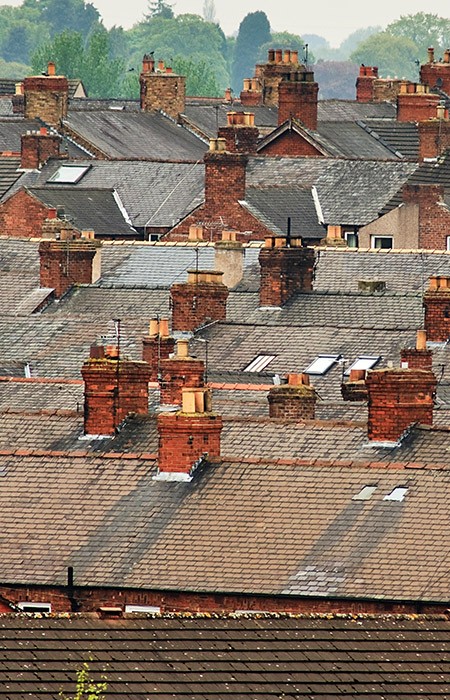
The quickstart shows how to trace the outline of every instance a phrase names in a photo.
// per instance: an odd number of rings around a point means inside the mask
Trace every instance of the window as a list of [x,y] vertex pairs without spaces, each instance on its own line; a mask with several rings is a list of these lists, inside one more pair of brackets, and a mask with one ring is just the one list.
[[46,181],[50,183],[69,184],[75,184],[81,180],[81,179],[91,167],[90,165],[86,166],[76,165],[63,165]]
[[33,602],[23,601],[18,603],[18,607],[24,612],[35,613],[51,613],[51,603],[47,603]]
[[408,487],[396,487],[393,491],[384,497],[383,500],[388,501],[395,501],[399,502],[403,501],[408,490]]
[[320,375],[324,375],[341,357],[341,355],[320,355],[303,371],[308,374]]
[[376,491],[377,487],[376,485],[367,485],[362,488],[360,492],[356,494],[352,497],[352,500],[359,500],[363,501],[368,500],[372,497],[373,493]]
[[446,239],[446,247],[447,251],[450,251],[450,236],[447,236]]
[[277,357],[274,355],[259,355],[251,361],[243,370],[247,372],[260,372],[267,367],[270,362]]
[[358,237],[357,233],[353,232],[344,232],[344,236],[347,243],[348,247],[355,248],[359,247],[358,246]]
[[155,606],[135,605],[125,605],[125,613],[153,613],[157,614],[161,611],[160,607]]
[[351,370],[368,370],[373,368],[380,360],[382,356],[363,356],[358,357],[345,371],[346,376],[350,375]]
[[376,249],[393,249],[393,237],[389,236],[377,236],[373,235],[371,238],[371,248]]

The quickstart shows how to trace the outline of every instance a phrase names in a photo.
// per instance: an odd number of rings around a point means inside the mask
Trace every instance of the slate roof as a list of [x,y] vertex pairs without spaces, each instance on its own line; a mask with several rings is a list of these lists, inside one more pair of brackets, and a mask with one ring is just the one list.
[[248,187],[246,190],[245,201],[241,203],[259,220],[267,226],[269,230],[285,235],[287,230],[287,218],[291,218],[291,230],[293,235],[298,235],[305,238],[322,239],[326,234],[326,230],[318,223],[318,217],[311,189],[306,189],[296,186],[287,186],[274,188],[266,187],[267,188]]
[[195,696],[210,700],[216,698],[271,700],[284,696],[300,698],[313,697],[319,700],[342,694],[351,700],[364,696],[370,700],[404,697],[420,699],[424,697],[445,698],[449,693],[447,674],[449,650],[449,622],[443,617],[385,617],[375,618],[334,616],[329,619],[312,616],[251,616],[229,617],[175,616],[113,620],[102,620],[73,614],[67,618],[28,619],[17,616],[3,616],[0,620],[0,637],[4,658],[0,674],[0,697],[9,700],[20,700],[26,695],[37,695],[44,700],[52,700],[61,690],[67,697],[75,693],[75,672],[87,661],[95,682],[106,676],[108,700],[127,698],[147,700],[152,697],[186,700]]
[[255,125],[263,131],[277,127],[278,111],[276,107],[260,106],[250,108],[246,108],[238,103],[206,104],[187,98],[184,114],[189,122],[193,124],[203,133],[209,138],[217,137],[218,128],[227,125],[227,113],[231,111],[250,111],[255,114]]
[[348,122],[323,121],[318,123],[317,131],[320,143],[327,147],[330,154],[350,158],[376,159],[385,160],[387,159],[396,160],[401,156],[400,150],[395,147],[393,143],[389,143],[384,139],[378,139],[373,137],[373,135],[361,127],[359,123],[354,121]]
[[[10,151],[16,153],[20,153],[21,149],[21,136],[29,130],[39,130],[43,124],[38,120],[26,119],[21,117],[13,116],[12,118],[0,118],[0,153],[4,151]],[[61,153],[67,153],[70,158],[84,158],[88,157],[85,151],[75,144],[69,139],[63,137],[61,148]]]
[[20,158],[0,156],[0,198],[6,193],[13,184],[17,181],[21,174],[21,173],[16,170],[20,167]]
[[399,122],[395,120],[373,119],[366,119],[357,123],[369,132],[373,138],[378,138],[393,150],[401,153],[403,157],[418,160],[419,142],[417,123],[411,122]]
[[125,219],[120,200],[112,189],[80,189],[73,187],[62,187],[58,189],[42,188],[30,188],[29,192],[50,207],[62,208],[72,224],[79,230],[94,230],[97,236],[135,236],[136,232]]
[[138,112],[126,112],[118,110],[100,110],[98,111],[70,111],[64,123],[76,141],[76,134],[111,158],[149,158],[165,160],[175,160],[194,161],[201,160],[208,145],[198,137],[168,118],[158,113],[151,114]]
[[[204,164],[127,161],[85,161],[86,164],[92,166],[76,185],[76,189],[116,189],[123,204],[130,217],[134,227],[172,227],[188,214],[203,201],[204,175]],[[47,179],[61,166],[57,160],[51,160],[43,169],[34,185],[54,189],[64,189],[68,186],[49,184]],[[82,161],[76,162],[82,165]]]
[[396,105],[387,102],[375,103],[361,103],[356,101],[331,99],[329,100],[318,100],[318,119],[319,123],[325,121],[333,121],[344,122],[360,120],[372,118],[391,120],[396,120]]

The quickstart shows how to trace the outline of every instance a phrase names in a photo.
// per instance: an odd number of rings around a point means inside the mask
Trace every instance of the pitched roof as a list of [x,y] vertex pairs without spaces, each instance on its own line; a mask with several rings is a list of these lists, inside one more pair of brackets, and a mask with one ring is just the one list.
[[311,190],[292,185],[283,187],[271,188],[246,187],[245,201],[241,202],[256,218],[264,223],[270,230],[281,233],[286,233],[288,217],[291,217],[292,233],[307,238],[322,239],[326,234],[324,227],[319,224],[316,208]]
[[375,103],[361,103],[356,101],[346,100],[328,99],[330,100],[318,100],[318,121],[333,121],[344,122],[360,120],[371,118],[395,120],[396,116],[396,105],[387,102]]
[[[17,83],[21,83],[23,79],[1,78],[0,81],[0,95],[15,95],[15,87]],[[69,89],[69,98],[74,97],[75,93],[80,92],[80,86],[84,93],[84,87],[82,81],[79,79],[68,79]]]
[[99,149],[110,158],[152,158],[166,160],[201,160],[207,147],[206,143],[197,136],[177,124],[172,120],[158,113],[129,112],[112,110],[102,110],[100,111],[70,111],[64,123],[74,138],[78,135],[84,140]]
[[52,700],[61,691],[66,697],[74,695],[76,673],[87,660],[90,673],[97,683],[106,675],[107,690],[106,697],[145,700],[153,696],[163,699],[184,700],[194,696],[209,700],[225,696],[233,700],[248,698],[267,700],[287,696],[300,698],[313,696],[319,700],[342,694],[351,700],[361,697],[394,699],[402,695],[420,700],[426,692],[428,697],[445,698],[449,693],[447,674],[449,639],[449,622],[443,617],[409,617],[393,616],[374,618],[355,615],[353,619],[337,615],[325,619],[319,616],[270,616],[208,617],[195,615],[113,620],[102,620],[80,615],[58,618],[33,619],[16,616],[3,616],[0,621],[0,636],[4,659],[0,675],[0,684],[10,700],[38,693],[42,700]]
[[18,170],[20,166],[20,158],[7,156],[0,156],[0,198],[7,192],[18,179],[21,174]]
[[227,113],[231,111],[250,111],[255,114],[255,125],[262,131],[271,130],[277,126],[277,119],[278,111],[276,107],[260,106],[253,107],[248,109],[239,104],[206,104],[187,98],[184,114],[188,121],[194,125],[209,138],[216,137],[219,128],[227,125]]
[[[21,149],[21,136],[30,130],[34,131],[39,130],[42,125],[41,121],[14,116],[12,118],[0,118],[0,152],[9,151],[16,153],[20,153]],[[70,158],[85,158],[89,157],[86,151],[75,144],[69,139],[62,135],[61,153],[67,153]]]

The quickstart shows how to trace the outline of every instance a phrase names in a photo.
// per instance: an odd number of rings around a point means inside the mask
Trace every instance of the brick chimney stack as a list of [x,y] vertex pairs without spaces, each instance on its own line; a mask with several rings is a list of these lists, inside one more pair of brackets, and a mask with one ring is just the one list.
[[205,213],[209,218],[216,219],[224,212],[228,212],[230,208],[239,207],[238,202],[245,199],[246,183],[246,167],[249,157],[243,153],[226,151],[226,140],[222,138],[210,140],[209,150],[204,154],[205,170]]
[[277,237],[266,238],[264,247],[260,250],[259,259],[261,272],[260,291],[260,306],[264,308],[281,308],[295,293],[312,291],[313,275],[315,256],[314,249],[302,247],[301,238],[293,238],[289,240],[284,237]]
[[450,147],[450,123],[447,112],[442,105],[438,105],[433,118],[419,122],[418,126],[419,138],[419,160],[436,158]]
[[254,124],[254,114],[247,112],[227,112],[227,126],[219,128],[218,137],[225,139],[225,147],[227,152],[234,153],[239,153],[256,154],[256,150],[259,133],[258,129]]
[[89,359],[84,362],[81,372],[85,385],[84,402],[84,434],[92,436],[112,436],[126,417],[130,415],[148,413],[148,384],[150,377],[149,366],[145,362],[125,360],[119,357],[119,350],[116,345],[110,346],[92,346]]
[[220,454],[220,440],[223,423],[222,418],[211,412],[211,403],[209,390],[204,388],[193,388],[183,390],[182,411],[175,413],[160,413],[157,417],[159,437],[158,475],[156,479],[166,480],[191,481],[193,472],[198,465],[206,458],[218,458]]
[[158,381],[160,373],[160,362],[168,358],[174,352],[175,344],[175,339],[169,335],[169,324],[167,319],[151,319],[149,326],[149,335],[142,338],[143,345],[142,354],[142,360],[148,363],[150,370],[150,381]]
[[224,231],[222,233],[222,240],[215,242],[215,269],[223,272],[222,282],[230,289],[236,286],[242,279],[244,270],[244,259],[245,251],[241,242],[237,241],[237,235],[235,231]]
[[446,49],[444,53],[443,59],[439,61],[435,61],[434,56],[434,50],[431,46],[428,50],[428,59],[427,63],[423,64],[420,69],[420,79],[422,83],[427,85],[430,89],[437,88],[448,94],[450,90],[450,50]]
[[429,282],[429,288],[425,293],[423,299],[423,304],[425,312],[424,325],[428,340],[432,342],[446,342],[450,336],[450,277],[442,276],[431,276]]
[[362,369],[351,369],[348,380],[341,384],[341,393],[344,401],[356,402],[357,401],[363,401],[367,400],[367,389],[365,381],[366,377],[366,370]]
[[154,59],[148,55],[143,56],[142,70],[140,76],[140,103],[141,109],[145,112],[153,112],[162,111],[174,119],[177,119],[180,113],[184,112],[185,108],[186,86],[186,78],[173,72],[171,68],[165,66],[163,61],[159,61],[156,69]]
[[403,348],[401,351],[401,367],[404,368],[415,369],[432,370],[432,351],[428,349],[426,344],[427,340],[427,334],[425,330],[417,330],[416,348]]
[[286,121],[292,119],[299,119],[308,129],[317,130],[318,112],[318,92],[319,88],[318,83],[314,81],[314,73],[311,71],[305,71],[290,74],[286,79],[281,80],[278,86],[278,125],[282,124]]
[[440,95],[430,93],[428,86],[404,81],[400,84],[400,91],[397,97],[397,122],[418,122],[430,119],[436,117],[437,109],[441,99]]
[[303,374],[288,374],[288,383],[271,388],[268,395],[269,409],[269,417],[288,420],[313,420],[315,417],[315,409],[317,398],[315,390],[309,383],[309,375]]
[[90,239],[82,240],[78,239],[66,240],[42,240],[39,246],[40,266],[40,287],[54,288],[56,297],[60,298],[73,284],[90,284],[96,281],[100,276],[101,242]]
[[32,119],[41,119],[50,126],[59,127],[63,119],[67,116],[68,104],[68,95],[69,89],[67,77],[56,75],[56,71],[55,64],[50,62],[47,69],[47,75],[35,76],[28,77],[24,79],[23,87],[24,93],[24,112],[25,118]]
[[356,83],[356,98],[357,102],[366,103],[374,102],[374,83],[378,76],[378,67],[361,65]]
[[174,284],[170,289],[172,305],[172,327],[174,331],[193,331],[206,323],[226,320],[226,305],[229,292],[227,287],[222,281],[223,271],[203,271],[189,270],[187,282]]
[[243,89],[240,94],[240,98],[241,104],[245,107],[252,107],[259,106],[263,101],[263,95],[260,83],[258,79],[255,78],[251,79],[243,79]]
[[58,157],[60,154],[61,137],[55,133],[50,133],[47,128],[43,127],[38,131],[29,131],[25,134],[21,136],[21,169],[37,170],[51,157]]
[[188,340],[178,339],[176,346],[176,354],[172,357],[161,360],[160,365],[160,373],[161,377],[160,384],[160,403],[163,405],[180,406],[182,402],[182,393],[185,388],[200,388],[204,386],[205,366],[202,360],[189,356],[188,345]]
[[405,432],[416,423],[432,425],[434,399],[437,382],[433,372],[419,369],[381,369],[367,372],[366,383],[368,394],[368,435],[369,441],[391,445],[398,444]]

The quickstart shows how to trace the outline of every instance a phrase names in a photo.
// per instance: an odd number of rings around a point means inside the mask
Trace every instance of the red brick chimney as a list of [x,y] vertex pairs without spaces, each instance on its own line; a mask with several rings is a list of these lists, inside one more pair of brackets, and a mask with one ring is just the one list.
[[48,125],[58,127],[67,115],[68,105],[68,92],[69,90],[67,78],[63,76],[56,76],[55,63],[48,63],[47,75],[43,76],[32,76],[24,79],[24,112],[25,118],[32,119],[40,119],[47,123]]
[[426,347],[427,338],[427,334],[425,330],[417,330],[416,348],[403,348],[401,351],[401,368],[432,370],[432,351]]
[[419,122],[418,126],[419,140],[419,160],[436,158],[450,147],[450,122],[446,116],[445,106],[439,105],[437,111],[437,118],[433,118],[426,121]]
[[367,400],[367,389],[365,381],[366,377],[366,370],[362,369],[351,369],[348,380],[341,384],[341,393],[344,401],[356,402],[357,401],[363,401]]
[[149,326],[149,335],[143,337],[142,360],[148,363],[150,370],[150,381],[158,381],[160,374],[160,362],[168,358],[174,352],[175,344],[175,339],[169,335],[169,325],[167,319],[151,319]]
[[397,121],[402,122],[417,122],[427,120],[436,117],[437,112],[437,108],[441,100],[439,95],[430,93],[428,87],[424,85],[403,81],[400,86],[400,92],[397,96]]
[[91,284],[100,278],[100,266],[101,244],[98,240],[91,240],[42,240],[39,246],[40,264],[40,287],[54,288],[56,298],[61,297],[73,284]]
[[205,214],[209,217],[218,219],[221,214],[238,205],[238,201],[245,199],[246,183],[246,167],[249,158],[245,153],[230,152],[226,151],[226,142],[224,138],[210,139],[210,148],[204,155],[205,169]]
[[201,271],[189,270],[188,275],[188,282],[173,284],[170,290],[172,307],[172,327],[174,331],[193,331],[206,323],[224,320],[226,319],[226,305],[229,292],[227,287],[222,282],[223,271]]
[[266,238],[264,247],[260,250],[259,259],[261,272],[260,287],[260,307],[278,308],[282,306],[295,294],[299,292],[312,291],[313,276],[315,257],[314,249],[302,247],[301,238],[292,238],[289,243],[286,237],[272,237]]
[[309,383],[309,375],[303,374],[288,374],[288,383],[271,388],[268,395],[269,409],[269,417],[289,420],[313,420],[315,417],[315,409],[317,397],[315,390]]
[[92,346],[89,359],[84,362],[81,372],[85,385],[84,400],[84,435],[112,436],[126,417],[132,414],[148,414],[148,384],[150,377],[149,366],[145,362],[125,360],[119,357],[118,347],[114,345],[105,347],[101,346]]
[[155,70],[155,61],[151,56],[145,55],[143,58],[142,71],[140,75],[140,103],[141,109],[145,112],[153,112],[162,111],[175,119],[185,110],[186,82],[186,78],[173,72],[171,68],[165,67],[164,62],[160,60]]
[[222,418],[211,412],[209,390],[202,388],[183,389],[182,411],[174,413],[159,413],[157,420],[158,424],[159,440],[158,479],[191,481],[194,469],[206,458],[216,458],[220,456],[220,438],[223,425]]
[[49,132],[47,128],[43,127],[38,131],[29,131],[25,134],[21,136],[21,168],[37,170],[51,157],[56,157],[60,155],[60,151],[61,137],[57,134]]
[[263,101],[263,95],[262,91],[261,86],[258,79],[252,78],[254,79],[243,79],[243,89],[240,94],[240,98],[241,104],[245,107],[252,107],[259,106]]
[[160,401],[162,405],[181,405],[182,401],[182,390],[186,388],[204,387],[204,382],[205,366],[203,361],[189,356],[188,349],[188,340],[181,339],[177,341],[176,350],[176,354],[171,358],[161,360],[160,365],[160,373],[161,377],[160,386]]
[[13,114],[19,114],[24,115],[24,89],[23,82],[19,82],[15,84],[15,93],[11,98]]
[[423,64],[420,69],[420,78],[421,82],[427,85],[430,89],[437,88],[448,94],[450,90],[450,51],[448,48],[444,53],[444,58],[440,61],[434,61],[434,50],[431,46],[428,50],[428,59],[427,63]]
[[361,65],[356,83],[356,98],[357,102],[366,103],[374,102],[374,83],[378,76],[378,67]]
[[450,277],[440,276],[431,276],[429,282],[429,288],[425,293],[423,299],[423,304],[425,312],[424,325],[428,340],[432,342],[446,342],[450,337]]
[[392,444],[397,444],[408,429],[417,422],[432,426],[434,398],[437,382],[433,372],[419,369],[381,369],[368,371],[366,379],[366,384],[368,392],[368,435],[369,441]]
[[405,203],[417,205],[418,209],[418,248],[439,249],[445,249],[447,244],[447,236],[450,217],[447,208],[443,206],[445,190],[443,185],[425,183],[405,185],[402,190],[402,198]]
[[288,79],[281,80],[278,86],[278,126],[291,119],[298,119],[308,128],[312,130],[317,130],[318,110],[318,83],[314,81],[314,73],[311,71],[305,71],[291,74]]
[[227,126],[219,128],[218,137],[225,139],[225,147],[227,152],[234,153],[239,153],[256,154],[256,150],[259,133],[258,129],[254,125],[254,114],[247,112],[228,112],[227,117]]

